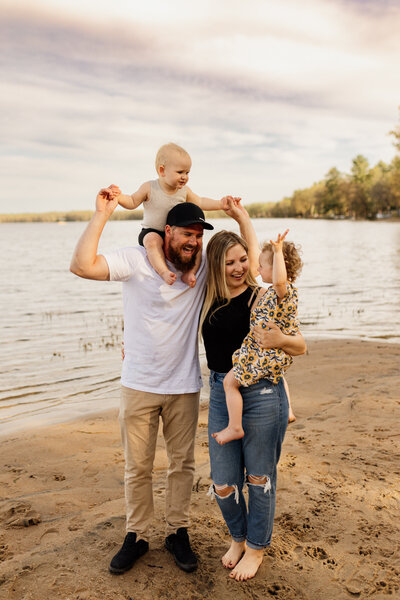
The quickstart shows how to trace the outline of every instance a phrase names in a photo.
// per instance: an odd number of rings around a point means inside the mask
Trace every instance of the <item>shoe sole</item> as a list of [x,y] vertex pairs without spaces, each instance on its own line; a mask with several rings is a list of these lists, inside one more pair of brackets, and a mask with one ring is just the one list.
[[194,563],[190,564],[186,564],[179,561],[173,551],[172,544],[171,546],[167,540],[165,542],[165,546],[168,551],[172,554],[175,561],[175,562],[179,568],[188,573],[195,571],[198,567],[197,561],[194,565]]

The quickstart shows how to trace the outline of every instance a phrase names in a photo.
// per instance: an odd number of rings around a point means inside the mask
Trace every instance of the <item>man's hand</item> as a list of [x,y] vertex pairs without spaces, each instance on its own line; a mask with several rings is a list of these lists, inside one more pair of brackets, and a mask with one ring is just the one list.
[[98,193],[96,199],[96,211],[100,213],[104,213],[108,217],[113,213],[115,209],[118,204],[118,198],[120,191],[117,186],[112,185],[107,188],[102,188]]

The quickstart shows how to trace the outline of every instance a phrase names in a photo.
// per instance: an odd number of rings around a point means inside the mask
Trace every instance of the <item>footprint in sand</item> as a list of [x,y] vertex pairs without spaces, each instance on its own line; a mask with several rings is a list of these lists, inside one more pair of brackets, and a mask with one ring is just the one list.
[[59,530],[55,528],[50,528],[45,531],[44,532],[41,536],[39,541],[42,542],[43,538],[46,536],[51,535],[49,534],[54,534],[58,535],[59,534]]
[[268,595],[269,594],[272,596],[283,600],[289,598],[294,597],[295,589],[283,584],[274,583],[267,588]]
[[305,555],[309,556],[316,559],[323,560],[324,560],[328,559],[328,555],[326,551],[322,548],[317,546],[316,547],[308,546],[304,548]]
[[37,512],[32,509],[30,504],[21,502],[21,503],[12,504],[3,512],[2,519],[4,521],[6,528],[17,527],[26,527],[30,526],[35,525],[41,522],[41,516]]

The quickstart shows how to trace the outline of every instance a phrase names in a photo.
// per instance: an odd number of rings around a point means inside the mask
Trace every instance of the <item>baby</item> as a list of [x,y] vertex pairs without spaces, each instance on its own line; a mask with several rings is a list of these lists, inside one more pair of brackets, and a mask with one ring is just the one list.
[[[215,200],[198,196],[186,185],[188,181],[191,167],[191,159],[188,153],[181,147],[173,143],[169,143],[164,145],[158,150],[155,163],[158,179],[143,183],[136,192],[130,195],[122,194],[117,186],[110,186],[120,205],[128,209],[134,209],[143,203],[144,215],[141,232],[139,236],[139,244],[145,247],[149,261],[154,269],[164,280],[167,284],[172,285],[176,279],[176,275],[168,268],[163,250],[164,231],[168,211],[179,203],[188,202],[194,203],[203,210],[225,210],[228,206],[228,198],[237,203],[241,199],[227,196],[219,200]],[[195,287],[198,261],[192,270],[182,274],[181,278],[189,287]],[[198,260],[202,259],[199,253]]]

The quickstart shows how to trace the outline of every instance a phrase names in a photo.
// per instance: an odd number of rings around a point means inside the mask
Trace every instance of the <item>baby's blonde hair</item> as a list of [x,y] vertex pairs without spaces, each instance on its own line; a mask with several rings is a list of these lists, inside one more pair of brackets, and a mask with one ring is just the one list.
[[156,170],[158,174],[160,165],[166,165],[168,161],[173,153],[177,153],[186,158],[190,160],[190,156],[187,151],[180,146],[176,144],[171,142],[163,145],[160,147],[156,155],[155,164]]
[[[287,277],[288,281],[294,282],[299,275],[300,275],[303,264],[300,257],[300,247],[291,242],[283,241],[283,254],[287,273]],[[268,252],[272,253],[271,259],[273,259],[273,250],[271,242],[265,242],[262,247],[261,253]]]

